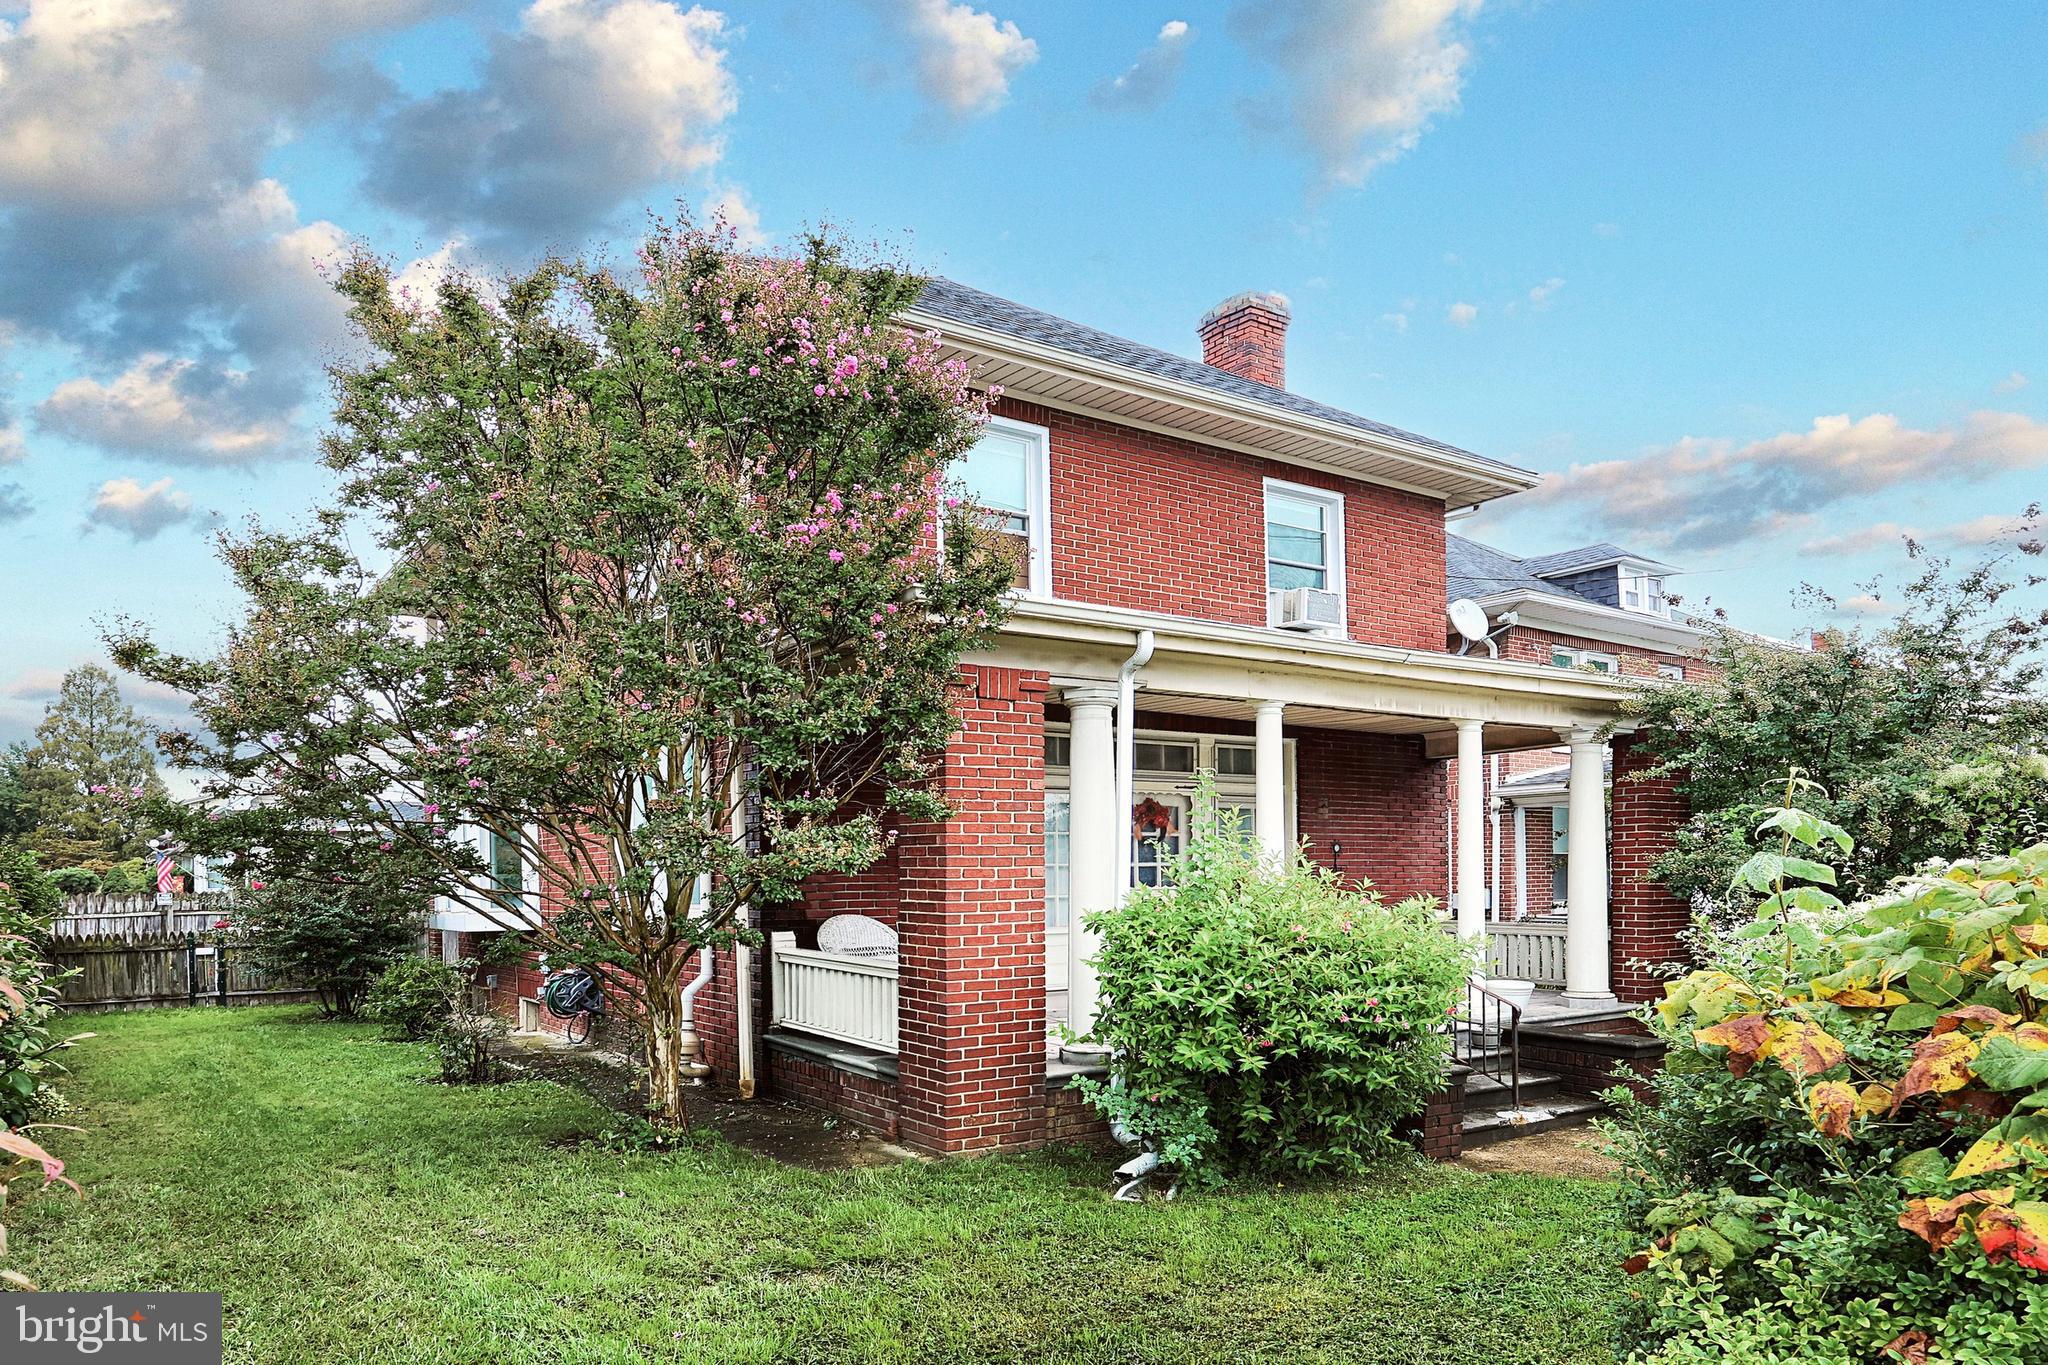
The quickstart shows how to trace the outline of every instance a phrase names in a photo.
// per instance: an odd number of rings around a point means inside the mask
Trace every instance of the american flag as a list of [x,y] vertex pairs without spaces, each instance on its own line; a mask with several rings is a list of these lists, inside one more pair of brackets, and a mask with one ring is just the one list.
[[176,864],[172,854],[167,851],[159,855],[156,870],[156,888],[159,893],[170,894],[174,889],[176,870]]

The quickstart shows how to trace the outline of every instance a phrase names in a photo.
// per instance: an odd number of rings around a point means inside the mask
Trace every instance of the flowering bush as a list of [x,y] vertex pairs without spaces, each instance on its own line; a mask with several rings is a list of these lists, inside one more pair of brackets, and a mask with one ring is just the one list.
[[[988,646],[1006,611],[1013,570],[1001,537],[947,488],[949,467],[977,440],[989,397],[937,336],[901,324],[923,281],[820,233],[783,253],[739,249],[729,232],[685,226],[653,233],[629,274],[552,259],[514,280],[445,279],[423,300],[368,255],[350,261],[336,279],[365,345],[335,376],[337,407],[324,451],[341,489],[306,535],[255,531],[224,550],[250,608],[215,658],[176,658],[132,626],[111,643],[122,664],[188,694],[205,733],[163,736],[168,758],[208,773],[200,815],[163,809],[163,824],[196,850],[237,849],[266,881],[291,870],[293,842],[318,831],[354,846],[345,863],[454,899],[501,928],[530,929],[535,946],[599,971],[644,1038],[652,1110],[665,1125],[682,1123],[682,993],[700,949],[733,943],[742,907],[792,900],[810,876],[861,872],[886,853],[896,820],[944,817],[933,776],[956,722],[950,702],[962,655]],[[535,902],[561,914],[531,925]]]
[[1354,1172],[1397,1149],[1395,1127],[1442,1087],[1450,1046],[1444,1023],[1471,969],[1469,951],[1440,927],[1433,902],[1417,899],[1388,907],[1370,887],[1348,891],[1334,874],[1298,859],[1276,875],[1243,838],[1198,838],[1172,869],[1170,885],[1138,888],[1121,908],[1089,918],[1104,942],[1097,960],[1103,998],[1093,1039],[1113,1053],[1111,1079],[1076,1081],[1094,1108],[1159,1151],[1163,1160],[1200,1183],[1236,1176],[1285,1177]]
[[1835,874],[1811,854],[1823,845],[1848,852],[1848,834],[1798,808],[1791,792],[1762,822],[1774,845],[1754,855],[1738,875],[1762,900],[1755,923],[1712,944],[1704,966],[1670,987],[1654,1022],[1670,1053],[1651,1108],[1616,1092],[1615,1148],[1631,1171],[1620,1187],[1624,1220],[1643,1241],[1627,1267],[1646,1278],[1627,1332],[1643,1361],[1905,1361],[2005,1365],[2048,1358],[2048,1024],[2048,844],[2005,857],[1932,865],[1871,902],[1846,908],[1828,891]]
[[424,901],[402,889],[384,884],[373,875],[361,882],[321,881],[294,878],[273,883],[251,883],[251,889],[238,894],[229,928],[214,931],[221,939],[249,949],[266,969],[315,992],[326,1016],[354,1018],[373,979],[395,959],[416,947],[421,931]]

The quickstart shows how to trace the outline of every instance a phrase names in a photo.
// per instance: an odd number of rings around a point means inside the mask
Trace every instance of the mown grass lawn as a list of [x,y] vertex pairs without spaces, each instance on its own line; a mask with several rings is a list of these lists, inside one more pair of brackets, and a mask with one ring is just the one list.
[[1139,1207],[1107,1201],[1101,1159],[1062,1153],[815,1174],[732,1149],[621,1156],[575,1140],[612,1122],[591,1100],[546,1081],[469,1091],[432,1084],[424,1049],[382,1041],[370,1027],[319,1023],[302,1009],[164,1010],[94,1018],[70,1088],[88,1133],[55,1135],[87,1197],[33,1195],[12,1217],[17,1261],[47,1289],[223,1291],[229,1361],[288,1362],[1224,1361],[1470,1363],[1602,1362],[1617,1259],[1597,1216],[1605,1187],[1594,1182],[1430,1169],[1342,1188],[1248,1192]]

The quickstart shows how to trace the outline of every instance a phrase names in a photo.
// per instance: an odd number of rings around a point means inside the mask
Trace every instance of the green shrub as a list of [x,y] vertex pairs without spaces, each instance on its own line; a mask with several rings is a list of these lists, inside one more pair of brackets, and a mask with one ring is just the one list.
[[155,879],[149,863],[138,857],[124,860],[111,866],[101,879],[97,888],[100,893],[108,895],[132,895],[153,891],[155,887]]
[[1617,1091],[1611,1146],[1628,1173],[1618,1186],[1620,1218],[1639,1241],[1627,1268],[1642,1276],[1622,1333],[1638,1363],[1916,1360],[1954,1365],[2015,1365],[2048,1357],[2048,1025],[2048,844],[2005,857],[1934,865],[1861,906],[1843,907],[1828,890],[1836,875],[1812,853],[1824,846],[1847,852],[1848,835],[1796,807],[1794,787],[1761,823],[1770,843],[1747,861],[1737,879],[1760,900],[1753,923],[1731,935],[1708,935],[1701,969],[1670,986],[1651,1023],[1669,1050],[1650,1105]]
[[1137,888],[1120,909],[1089,917],[1104,942],[1097,959],[1103,997],[1093,1040],[1112,1052],[1112,1078],[1076,1082],[1095,1109],[1159,1151],[1164,1161],[1200,1184],[1236,1176],[1285,1177],[1352,1173],[1398,1150],[1397,1124],[1419,1111],[1444,1080],[1450,1044],[1444,1025],[1471,968],[1470,952],[1441,928],[1433,901],[1412,900],[1388,907],[1373,890],[1347,891],[1334,874],[1296,858],[1281,875],[1269,872],[1245,839],[1227,834],[1195,840],[1163,888]]
[[31,853],[15,848],[0,849],[0,1126],[15,1127],[44,1118],[61,1102],[52,1082],[65,1070],[56,1057],[75,1039],[60,1039],[52,1033],[66,973],[57,973],[43,955],[41,944],[51,916],[61,907],[61,898]]
[[488,1084],[498,1079],[501,1067],[494,1055],[493,1047],[509,1035],[509,1025],[502,1019],[488,1012],[457,1009],[428,1036],[439,1058],[443,1081],[449,1084]]
[[47,874],[61,895],[67,896],[92,894],[98,891],[101,879],[99,874],[87,867],[65,867]]
[[456,967],[431,958],[412,956],[397,958],[372,981],[364,999],[364,1013],[372,1019],[391,1025],[402,1040],[418,1040],[426,1038],[454,1012],[465,986],[466,975]]
[[358,1013],[370,982],[391,962],[416,948],[424,909],[418,897],[384,890],[376,885],[320,884],[296,879],[273,884],[256,881],[236,898],[232,919],[236,941],[251,950],[266,969],[317,994],[324,1013],[331,1017],[352,1018]]

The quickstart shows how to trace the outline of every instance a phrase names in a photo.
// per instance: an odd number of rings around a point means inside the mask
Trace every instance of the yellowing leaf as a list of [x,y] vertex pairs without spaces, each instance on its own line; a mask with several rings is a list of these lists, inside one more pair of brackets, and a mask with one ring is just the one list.
[[1897,1223],[1900,1227],[1921,1237],[1937,1252],[1944,1250],[1955,1240],[1960,1231],[1956,1221],[1965,1210],[1976,1206],[2009,1204],[2017,1192],[2011,1187],[1970,1191],[1948,1200],[1917,1198],[1909,1200]]
[[1963,1156],[1949,1174],[1950,1181],[1968,1179],[1990,1171],[2005,1169],[2019,1164],[2021,1158],[2018,1150],[1995,1129],[1977,1141]]
[[1972,1080],[1970,1065],[1980,1046],[1975,1039],[1959,1032],[1935,1034],[1916,1044],[1913,1050],[1914,1061],[1894,1088],[1894,1109],[1915,1096],[1930,1093],[1941,1094],[1961,1089]]
[[1829,998],[1836,1005],[1848,1008],[1866,1008],[1887,1007],[1909,1003],[1909,997],[1901,992],[1887,989],[1880,992],[1862,988],[1852,988],[1842,991]]
[[1832,1069],[1846,1060],[1846,1052],[1842,1044],[1819,1026],[1803,1019],[1793,1019],[1776,1024],[1771,1029],[1769,1053],[1788,1073],[1801,1078],[1810,1078]]
[[1739,1016],[1706,1028],[1695,1030],[1693,1036],[1696,1042],[1728,1048],[1728,1069],[1737,1077],[1744,1076],[1756,1062],[1768,1054],[1773,1044],[1773,1032],[1767,1015],[1751,1013]]
[[1883,1084],[1873,1084],[1866,1087],[1858,1096],[1855,1107],[1857,1115],[1867,1117],[1885,1113],[1893,1107],[1893,1093],[1891,1087]]
[[1842,1137],[1848,1134],[1851,1122],[1859,1106],[1859,1097],[1855,1088],[1846,1081],[1832,1080],[1815,1084],[1807,1095],[1807,1110],[1818,1131],[1829,1137]]
[[2005,1013],[1987,1005],[1972,1005],[1941,1014],[1930,1031],[1937,1036],[1960,1030],[1973,1031],[2008,1027],[2019,1020],[2019,1016]]

